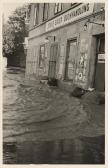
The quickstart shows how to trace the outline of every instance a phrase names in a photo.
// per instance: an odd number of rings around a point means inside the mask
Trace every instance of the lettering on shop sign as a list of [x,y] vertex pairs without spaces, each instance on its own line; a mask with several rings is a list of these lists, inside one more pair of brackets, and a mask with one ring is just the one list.
[[46,25],[46,32],[54,29],[67,24],[79,19],[86,16],[91,15],[89,14],[93,13],[93,9],[94,5],[93,3],[88,3],[86,4],[82,4],[76,7],[75,8],[68,11],[52,20],[47,22]]

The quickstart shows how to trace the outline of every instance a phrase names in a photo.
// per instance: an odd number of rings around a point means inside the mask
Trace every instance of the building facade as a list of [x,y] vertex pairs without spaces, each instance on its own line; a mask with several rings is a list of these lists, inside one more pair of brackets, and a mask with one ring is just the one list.
[[26,64],[26,76],[32,76],[37,78],[42,77],[54,78],[58,79],[58,80],[61,85],[65,84],[71,87],[72,84],[75,84],[80,87],[87,89],[90,87],[97,89],[95,90],[104,91],[105,89],[105,28],[104,24],[105,18],[105,9],[104,11],[105,4],[103,3],[43,3],[34,3],[36,4],[31,4],[30,21],[29,31],[28,48]]

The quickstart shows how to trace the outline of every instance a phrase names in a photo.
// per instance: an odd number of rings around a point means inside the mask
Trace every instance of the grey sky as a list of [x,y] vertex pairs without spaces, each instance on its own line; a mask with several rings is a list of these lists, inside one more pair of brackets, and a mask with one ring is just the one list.
[[2,10],[3,8],[4,19],[5,23],[8,19],[8,18],[16,8],[21,6],[25,3],[3,3],[3,7]]

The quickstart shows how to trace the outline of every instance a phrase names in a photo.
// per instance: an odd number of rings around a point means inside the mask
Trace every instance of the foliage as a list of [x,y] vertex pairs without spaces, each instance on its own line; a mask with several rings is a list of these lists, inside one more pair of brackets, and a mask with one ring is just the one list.
[[27,7],[26,5],[25,5],[21,7],[16,9],[13,13],[9,18],[7,23],[3,24],[3,56],[9,57],[10,55],[14,55],[14,57],[17,55],[19,55],[20,58],[20,53],[24,52],[24,46],[23,48],[24,38],[28,36],[28,27],[25,22]]

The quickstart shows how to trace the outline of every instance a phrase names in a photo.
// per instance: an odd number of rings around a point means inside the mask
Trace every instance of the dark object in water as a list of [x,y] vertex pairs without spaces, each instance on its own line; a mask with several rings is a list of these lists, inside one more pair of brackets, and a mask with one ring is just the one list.
[[57,86],[58,84],[58,83],[57,79],[53,78],[49,78],[51,79],[48,79],[48,85],[51,86]]
[[86,101],[87,102],[99,105],[105,104],[105,93],[100,93],[96,91],[91,91],[93,92],[87,92],[83,97],[82,95],[82,100]]
[[99,105],[104,104],[105,104],[105,96],[99,96],[98,100],[99,98]]
[[81,88],[77,87],[76,86],[70,94],[70,96],[78,97],[79,98],[87,92],[87,91]]
[[96,104],[100,105],[105,104],[105,95],[98,93],[96,95]]

